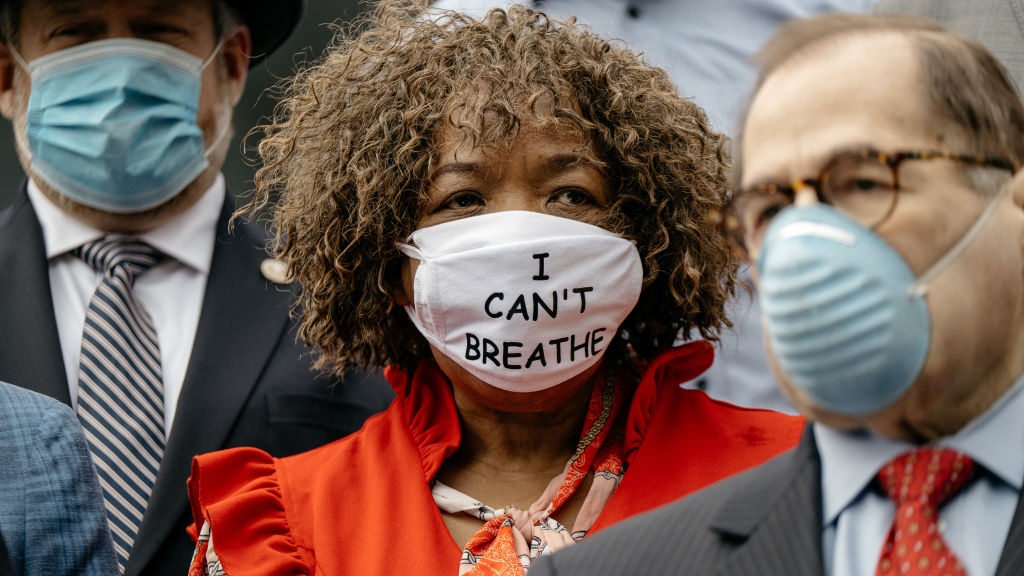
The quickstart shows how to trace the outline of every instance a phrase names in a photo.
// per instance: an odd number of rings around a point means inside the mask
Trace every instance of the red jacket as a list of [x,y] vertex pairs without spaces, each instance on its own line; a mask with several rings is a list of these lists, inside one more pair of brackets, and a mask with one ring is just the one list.
[[[454,542],[431,495],[430,482],[461,441],[458,418],[447,379],[432,361],[423,361],[413,375],[390,368],[386,375],[398,394],[389,409],[369,419],[359,432],[312,451],[279,460],[255,448],[232,449],[199,456],[194,461],[189,490],[195,520],[211,524],[214,548],[228,576],[326,574],[453,576],[458,573],[462,544]],[[710,399],[703,392],[681,389],[678,384],[706,370],[713,356],[710,344],[700,342],[669,350],[656,358],[644,372],[629,408],[625,432],[626,474],[590,532],[678,498],[722,478],[759,463],[797,444],[804,419],[764,410],[742,408]]]

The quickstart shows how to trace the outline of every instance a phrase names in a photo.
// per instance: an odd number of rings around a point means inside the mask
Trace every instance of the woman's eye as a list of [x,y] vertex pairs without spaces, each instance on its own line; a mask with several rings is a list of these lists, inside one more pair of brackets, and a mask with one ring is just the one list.
[[484,204],[482,200],[477,194],[469,192],[461,192],[453,195],[446,200],[439,208],[453,210],[465,209]]
[[594,204],[595,201],[592,195],[581,189],[565,189],[557,192],[554,198],[555,200],[569,205],[576,206],[587,204]]

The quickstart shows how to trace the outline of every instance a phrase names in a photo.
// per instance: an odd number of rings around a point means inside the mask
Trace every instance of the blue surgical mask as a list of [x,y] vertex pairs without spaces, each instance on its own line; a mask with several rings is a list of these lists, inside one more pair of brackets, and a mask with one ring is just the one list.
[[26,116],[25,135],[15,130],[19,145],[29,158],[31,174],[73,201],[111,213],[133,213],[156,207],[178,194],[208,166],[208,153],[229,130],[226,124],[212,146],[205,148],[203,134],[197,123],[201,74],[220,49],[220,45],[206,61],[164,43],[126,38],[119,38],[93,42],[40,57],[27,63],[12,49],[15,58],[30,75],[32,85]]
[[787,208],[773,220],[766,236],[758,262],[759,292],[765,329],[775,358],[794,386],[804,392],[816,405],[838,414],[858,416],[873,413],[890,406],[908,391],[922,370],[930,345],[931,321],[926,299],[928,284],[966,248],[998,206],[1002,193],[995,197],[965,235],[918,279],[898,252],[870,230],[825,204]]

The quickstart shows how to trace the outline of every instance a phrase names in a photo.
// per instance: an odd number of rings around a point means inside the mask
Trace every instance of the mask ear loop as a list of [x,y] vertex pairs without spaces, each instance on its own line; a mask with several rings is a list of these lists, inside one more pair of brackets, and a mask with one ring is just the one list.
[[[230,131],[232,122],[225,122],[214,138],[212,143],[204,149],[204,155],[207,159],[212,152],[227,136]],[[203,71],[208,67],[221,52],[223,48],[225,40],[222,34],[212,53],[202,62],[198,73],[201,77]]]
[[949,250],[937,261],[908,288],[908,295],[912,298],[918,298],[926,296],[929,284],[965,250],[970,243],[982,230],[987,222],[995,212],[1004,196],[1008,193],[1010,186],[1008,182],[992,199],[974,223],[957,242],[953,247]]
[[[17,126],[14,127],[15,145],[28,162],[30,169],[31,167],[32,155],[27,140],[27,120],[23,129],[19,130]],[[15,47],[8,41],[6,45],[16,63],[25,73],[31,76],[29,65],[23,58]]]
[[211,144],[204,149],[204,156],[208,158],[212,152],[227,136],[230,131],[232,123],[229,119],[218,132]]
[[14,59],[19,66],[27,73],[29,72],[29,67],[27,62],[23,58],[14,46],[9,42],[7,42],[6,45],[8,49],[11,53]]
[[421,261],[427,260],[427,258],[417,247],[407,243],[399,242],[395,242],[396,248],[405,255],[411,258]]
[[206,69],[220,53],[223,48],[225,40],[222,34],[214,49],[211,53],[202,63],[200,68],[200,72]]
[[[405,305],[404,307],[410,319],[424,337],[433,345],[439,349],[444,349],[444,337],[445,331],[442,324],[440,328],[440,336],[435,336],[432,330],[427,329],[416,313],[416,299],[418,294],[422,294],[423,290],[420,287],[421,278],[418,272],[414,281],[413,292],[410,299],[410,304]],[[396,241],[395,246],[401,253],[408,257],[422,262],[426,262],[427,258],[420,249],[413,245],[404,242]],[[433,323],[433,319],[429,320]]]

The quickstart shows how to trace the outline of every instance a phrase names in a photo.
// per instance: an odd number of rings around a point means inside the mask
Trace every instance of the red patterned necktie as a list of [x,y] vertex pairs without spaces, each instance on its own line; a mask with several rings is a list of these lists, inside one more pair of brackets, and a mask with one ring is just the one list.
[[974,464],[970,458],[955,450],[939,448],[921,448],[899,455],[888,463],[879,471],[877,479],[884,491],[897,505],[893,523],[883,545],[875,576],[899,575],[904,576],[966,576],[966,569],[944,540],[939,526],[938,509],[967,483],[974,474]]

